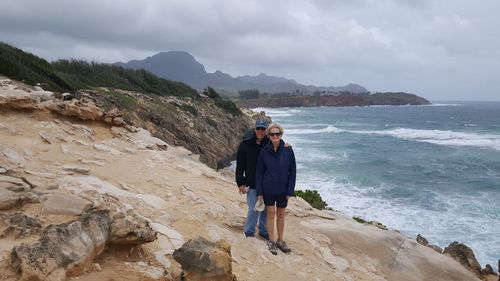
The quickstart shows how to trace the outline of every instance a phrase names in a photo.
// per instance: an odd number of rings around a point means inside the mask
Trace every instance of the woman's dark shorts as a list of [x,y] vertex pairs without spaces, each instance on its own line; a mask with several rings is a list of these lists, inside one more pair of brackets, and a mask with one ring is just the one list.
[[266,206],[275,206],[278,208],[286,208],[287,206],[287,202],[288,202],[286,194],[280,195],[269,195],[263,194],[264,202]]

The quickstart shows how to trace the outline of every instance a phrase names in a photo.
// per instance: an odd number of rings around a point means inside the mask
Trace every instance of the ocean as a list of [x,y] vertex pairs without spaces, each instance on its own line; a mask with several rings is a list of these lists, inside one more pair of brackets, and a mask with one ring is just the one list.
[[456,240],[471,247],[482,267],[489,264],[496,268],[500,253],[500,103],[472,102],[440,103],[427,106],[318,107],[312,108],[257,108],[253,111],[264,111],[285,128],[283,139],[292,145],[296,155],[297,165],[297,189],[308,189],[317,190],[329,206],[348,215],[381,222],[391,229],[395,229],[412,238],[421,233],[431,243],[443,248]]

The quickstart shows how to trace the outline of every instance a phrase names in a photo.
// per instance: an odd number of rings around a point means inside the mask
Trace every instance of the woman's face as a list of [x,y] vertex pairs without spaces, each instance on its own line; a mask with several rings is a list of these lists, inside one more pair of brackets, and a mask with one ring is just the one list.
[[279,143],[281,139],[281,132],[279,128],[272,128],[269,133],[269,137],[271,141],[275,144]]

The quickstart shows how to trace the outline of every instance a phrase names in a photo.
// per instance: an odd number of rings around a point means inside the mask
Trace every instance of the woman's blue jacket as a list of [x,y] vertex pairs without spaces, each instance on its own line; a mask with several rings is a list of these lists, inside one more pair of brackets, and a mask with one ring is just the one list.
[[271,141],[262,149],[257,160],[256,175],[256,195],[259,196],[264,194],[269,195],[284,195],[293,196],[295,187],[296,177],[296,165],[294,153],[291,147],[285,148],[283,140],[280,140],[280,144],[278,150],[275,152]]

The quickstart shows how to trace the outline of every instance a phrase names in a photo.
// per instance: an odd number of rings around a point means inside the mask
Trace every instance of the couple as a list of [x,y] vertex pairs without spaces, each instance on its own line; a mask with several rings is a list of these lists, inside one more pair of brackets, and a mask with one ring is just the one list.
[[[278,123],[272,123],[268,126],[266,120],[257,120],[253,131],[244,138],[238,149],[237,156],[236,181],[240,194],[247,194],[248,213],[245,228],[245,237],[253,237],[258,222],[259,235],[269,241],[269,251],[276,256],[278,248],[287,254],[291,251],[284,241],[285,210],[289,199],[294,193],[296,174],[296,166],[294,153],[291,147],[282,140],[283,129]],[[265,203],[265,210],[261,212],[254,211],[256,203],[261,200]],[[275,234],[275,217],[277,221],[277,241]]]

